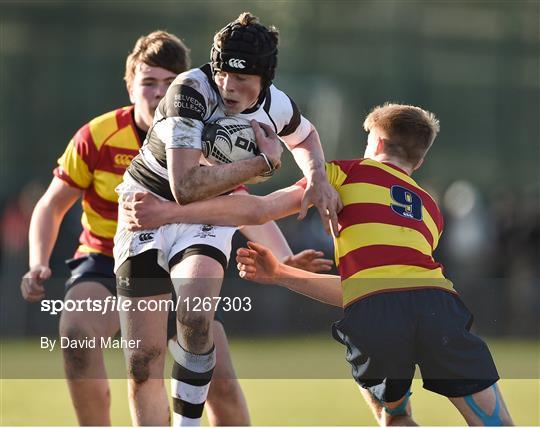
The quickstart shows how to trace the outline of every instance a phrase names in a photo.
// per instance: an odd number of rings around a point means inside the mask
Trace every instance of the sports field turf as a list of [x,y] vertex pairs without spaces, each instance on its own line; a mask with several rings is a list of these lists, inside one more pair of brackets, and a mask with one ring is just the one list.
[[[247,397],[253,424],[260,425],[370,425],[374,422],[353,381],[348,379],[348,370],[341,347],[324,335],[306,338],[268,339],[240,339],[231,341],[233,356],[239,374],[244,391]],[[2,377],[0,395],[0,425],[75,425],[76,421],[64,379],[42,379],[47,376],[57,378],[61,368],[60,353],[39,350],[39,338],[33,339],[3,341],[1,351]],[[520,425],[540,425],[540,379],[540,344],[536,342],[492,340],[489,343],[504,378],[500,385],[515,422]],[[447,400],[422,389],[420,380],[415,380],[413,387],[413,412],[418,422],[425,425],[462,425],[463,421]],[[130,425],[126,396],[126,381],[122,379],[111,380],[112,394],[112,417],[114,425]],[[123,373],[121,352],[109,351],[107,359],[114,375]],[[19,373],[26,373],[26,379],[14,379]]]

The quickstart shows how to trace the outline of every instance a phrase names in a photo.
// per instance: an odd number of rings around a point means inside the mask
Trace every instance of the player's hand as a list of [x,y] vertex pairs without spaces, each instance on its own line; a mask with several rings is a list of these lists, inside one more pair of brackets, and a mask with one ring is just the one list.
[[274,284],[278,274],[280,262],[278,260],[269,249],[259,244],[249,241],[248,244],[248,248],[239,248],[237,251],[237,255],[236,259],[240,277],[249,280],[255,281],[264,284]]
[[267,156],[274,166],[276,170],[281,166],[281,157],[283,150],[282,144],[274,130],[267,124],[257,122],[256,120],[251,120],[250,122],[253,129],[259,150]]
[[328,259],[323,258],[324,254],[322,251],[317,251],[313,249],[307,249],[293,255],[285,257],[283,260],[283,264],[311,272],[323,272],[330,271],[333,265],[333,261]]
[[338,226],[338,220],[337,215],[343,207],[341,200],[337,191],[328,182],[325,175],[321,175],[316,178],[314,177],[312,181],[308,183],[301,202],[301,207],[298,218],[300,220],[304,219],[311,204],[317,208],[324,227],[327,234],[333,233],[335,237],[339,235]]
[[120,202],[119,215],[122,221],[127,224],[127,229],[132,231],[139,230],[155,229],[170,222],[168,214],[170,209],[176,204],[173,202],[164,201],[149,192],[137,192],[129,196],[129,200],[124,200]]
[[23,298],[29,302],[36,302],[40,300],[45,296],[45,292],[43,282],[51,277],[51,269],[47,266],[41,265],[37,265],[30,268],[30,270],[23,276],[21,283],[21,291]]

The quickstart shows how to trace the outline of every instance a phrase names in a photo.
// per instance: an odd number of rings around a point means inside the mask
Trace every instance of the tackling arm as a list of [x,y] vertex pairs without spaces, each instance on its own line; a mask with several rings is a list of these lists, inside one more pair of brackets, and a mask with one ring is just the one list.
[[277,191],[265,196],[258,196],[237,193],[196,202],[181,206],[177,204],[161,200],[149,193],[136,193],[130,201],[122,201],[120,214],[130,230],[152,229],[168,223],[212,224],[230,226],[253,225],[260,225],[272,220],[282,218],[298,212],[304,188],[294,185]]
[[282,232],[274,221],[270,221],[261,225],[249,225],[245,226],[241,229],[241,233],[249,240],[255,240],[270,248],[278,259],[282,261],[286,258],[293,255],[292,251]]
[[236,258],[241,277],[264,284],[277,284],[316,300],[335,306],[341,307],[343,299],[340,277],[335,275],[318,274],[288,266],[278,261],[269,249],[259,244],[248,242],[249,248],[242,248],[238,249]]
[[325,259],[323,252],[312,249],[306,249],[296,254],[293,253],[285,237],[279,227],[273,220],[262,225],[252,226],[245,226],[240,230],[248,240],[256,240],[269,248],[284,265],[296,267],[311,272],[318,272],[331,270],[333,264],[332,260]]

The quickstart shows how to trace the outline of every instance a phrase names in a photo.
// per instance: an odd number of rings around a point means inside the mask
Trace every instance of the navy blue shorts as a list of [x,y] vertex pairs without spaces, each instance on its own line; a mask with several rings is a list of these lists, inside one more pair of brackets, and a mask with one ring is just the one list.
[[114,265],[114,259],[112,257],[97,253],[91,253],[77,258],[66,260],[66,264],[71,271],[71,276],[65,284],[65,292],[67,293],[69,289],[81,282],[97,282],[103,285],[113,296],[117,296],[116,289],[116,279],[113,271]]
[[379,401],[392,402],[401,399],[409,389],[415,372],[415,365],[419,366],[422,375],[424,388],[448,397],[466,396],[483,390],[495,383],[499,377],[488,347],[479,337],[470,332],[473,316],[456,294],[441,290],[429,289],[394,292],[385,292],[362,299],[346,308],[344,318],[333,324],[333,337],[347,347],[346,358],[351,365],[353,378],[359,385],[369,390]]

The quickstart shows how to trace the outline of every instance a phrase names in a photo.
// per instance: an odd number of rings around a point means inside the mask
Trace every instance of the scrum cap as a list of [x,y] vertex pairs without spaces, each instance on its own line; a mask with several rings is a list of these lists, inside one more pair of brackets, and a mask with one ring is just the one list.
[[211,66],[214,74],[218,71],[257,75],[261,76],[263,80],[263,89],[267,88],[271,83],[274,77],[277,64],[277,54],[278,34],[276,29],[272,27],[269,29],[257,22],[257,18],[248,13],[242,13],[238,19],[228,24],[215,35],[211,53]]

